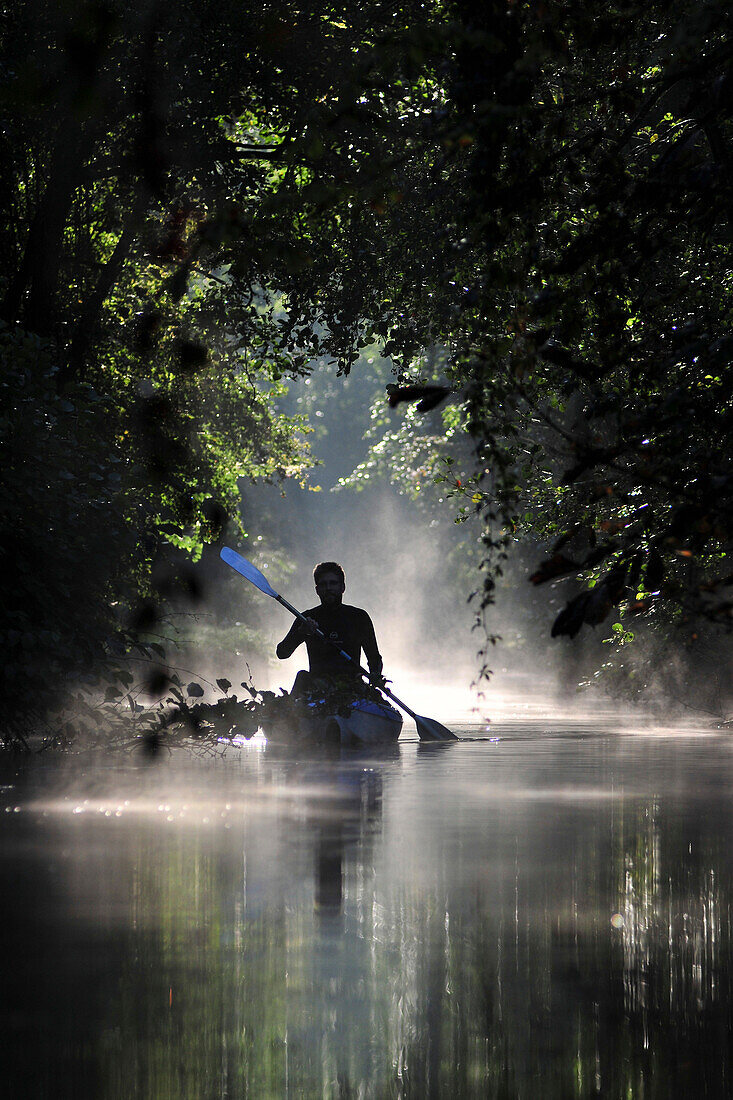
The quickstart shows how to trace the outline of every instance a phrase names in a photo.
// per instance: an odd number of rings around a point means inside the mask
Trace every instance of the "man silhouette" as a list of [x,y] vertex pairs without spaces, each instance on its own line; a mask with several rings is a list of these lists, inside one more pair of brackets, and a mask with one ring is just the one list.
[[[337,562],[320,562],[314,569],[314,582],[320,605],[303,612],[310,626],[297,619],[285,638],[277,645],[276,654],[279,659],[287,659],[301,643],[305,642],[308,653],[310,672],[298,672],[293,688],[293,694],[316,690],[361,689],[362,679],[357,667],[363,649],[373,682],[382,683],[382,659],[378,649],[373,624],[365,610],[342,603],[345,586],[344,570]],[[342,657],[339,650],[346,652],[356,664],[352,664]],[[313,630],[318,628],[328,641],[323,640]]]

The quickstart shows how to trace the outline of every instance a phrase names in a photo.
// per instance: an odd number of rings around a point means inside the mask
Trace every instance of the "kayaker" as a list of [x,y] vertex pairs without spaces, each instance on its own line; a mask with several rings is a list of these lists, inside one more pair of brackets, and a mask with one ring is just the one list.
[[[382,658],[379,652],[372,622],[366,611],[343,603],[345,576],[342,568],[337,562],[327,561],[317,564],[313,574],[316,592],[321,604],[304,612],[305,618],[312,624],[310,628],[300,620],[296,620],[285,638],[277,645],[276,654],[279,659],[287,659],[301,643],[305,642],[308,654],[310,671],[298,673],[293,688],[293,694],[317,690],[360,689],[363,682],[357,667],[339,655],[338,649],[342,649],[358,664],[363,650],[373,682],[382,685]],[[319,629],[333,644],[328,644],[313,631]]]

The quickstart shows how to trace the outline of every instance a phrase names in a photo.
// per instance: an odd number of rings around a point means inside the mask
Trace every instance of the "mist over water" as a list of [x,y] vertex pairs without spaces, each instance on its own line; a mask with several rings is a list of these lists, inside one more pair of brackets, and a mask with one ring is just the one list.
[[[458,503],[446,498],[440,507],[401,495],[382,472],[358,491],[339,485],[365,459],[373,390],[391,379],[387,363],[365,372],[362,362],[347,379],[335,379],[331,368],[317,367],[312,378],[292,383],[287,412],[299,412],[307,394],[312,422],[323,426],[312,445],[317,464],[305,489],[290,481],[281,486],[243,486],[242,515],[249,539],[242,547],[290,602],[303,610],[317,603],[312,577],[313,565],[322,560],[339,560],[346,574],[345,602],[365,608],[373,619],[385,670],[395,692],[419,713],[480,723],[554,717],[612,715],[631,722],[722,719],[731,708],[731,636],[723,634],[690,644],[684,629],[669,639],[639,636],[621,655],[632,676],[619,690],[605,673],[598,685],[578,691],[613,654],[608,643],[614,615],[595,628],[585,626],[576,638],[551,639],[552,621],[573,593],[573,579],[536,587],[527,582],[544,550],[522,543],[513,544],[483,626],[476,627],[477,600],[468,600],[482,585],[479,522],[453,523]],[[194,616],[207,630],[190,629],[180,662],[188,675],[203,677],[211,685],[223,675],[237,687],[251,673],[257,688],[290,689],[298,669],[308,667],[305,646],[283,663],[275,657],[275,645],[289,630],[292,620],[284,609],[235,576],[214,555],[208,568],[207,603]],[[637,682],[649,685],[635,700],[634,665],[640,669]],[[236,616],[225,637],[219,628]],[[625,620],[624,629],[639,630],[633,620]],[[492,671],[488,679],[479,677],[483,665]],[[487,646],[487,634],[498,636],[497,644]]]
[[[525,613],[533,596],[527,583],[500,587],[487,627],[503,639],[489,654],[490,681],[477,683],[481,662],[478,654],[486,642],[483,629],[476,629],[475,604],[468,599],[481,586],[479,529],[476,522],[453,523],[458,504],[446,499],[439,509],[410,500],[380,475],[358,491],[338,486],[366,456],[367,444],[361,437],[369,426],[369,405],[375,385],[373,374],[364,377],[361,363],[348,379],[331,380],[328,368],[318,367],[310,380],[293,382],[289,399],[289,411],[300,411],[300,402],[318,386],[324,395],[310,410],[326,426],[312,445],[317,466],[305,490],[290,482],[278,488],[258,486],[244,490],[243,517],[256,552],[261,523],[269,541],[284,551],[272,561],[256,559],[276,589],[301,610],[317,604],[311,572],[318,561],[337,560],[346,572],[345,602],[365,609],[372,616],[385,670],[396,693],[419,712],[481,721],[487,714],[511,711],[523,716],[555,698],[555,669],[548,653],[550,608],[539,624]],[[289,628],[292,620],[282,608],[257,593],[252,597],[244,580],[232,598],[241,592],[243,620],[256,622],[265,656],[242,645],[240,656],[248,661],[258,686],[274,689],[290,687],[298,670],[308,665],[304,646],[282,663],[274,657],[275,646]],[[224,674],[237,683],[242,662],[216,670],[201,649],[189,658],[212,678]],[[393,379],[385,363],[380,386]]]
[[[318,605],[311,574],[318,561],[338,560],[347,574],[344,602],[366,609],[372,618],[387,677],[393,681],[393,690],[421,714],[481,723],[487,717],[522,717],[571,712],[576,715],[613,712],[611,701],[570,696],[558,690],[568,673],[562,662],[562,644],[553,643],[549,635],[553,612],[549,604],[532,617],[529,604],[540,602],[526,580],[526,570],[518,571],[516,583],[498,588],[496,603],[486,613],[486,628],[500,638],[488,651],[489,679],[480,679],[480,650],[486,646],[486,630],[476,626],[475,604],[468,599],[482,581],[479,571],[457,566],[456,544],[467,541],[464,558],[476,555],[476,530],[454,524],[448,503],[443,522],[437,522],[389,485],[356,493],[347,491],[314,493],[288,487],[276,503],[279,526],[290,535],[292,572],[268,567],[267,574],[273,586],[300,610]],[[298,670],[307,667],[306,647],[300,647],[286,662],[274,658],[275,645],[288,631],[292,619],[283,608],[262,596],[257,604],[262,634],[272,658],[264,663],[255,656],[251,661],[257,684],[271,689],[290,688]]]
[[[473,616],[466,603],[467,595],[456,591],[455,579],[444,574],[444,536],[428,527],[424,516],[414,513],[394,492],[366,493],[354,500],[340,493],[332,504],[330,522],[318,522],[324,511],[318,498],[312,508],[312,519],[302,518],[313,525],[304,538],[305,548],[298,553],[296,570],[289,587],[291,601],[303,608],[317,605],[311,573],[316,561],[337,560],[346,572],[345,602],[366,609],[372,618],[387,674],[398,693],[408,683],[432,692],[449,689],[456,694],[447,709],[467,710],[471,698],[470,685],[475,673],[476,636],[471,631]],[[270,669],[270,680],[287,684],[307,661],[304,646],[286,662],[279,662]],[[273,614],[273,641],[282,636],[290,626],[287,615]]]

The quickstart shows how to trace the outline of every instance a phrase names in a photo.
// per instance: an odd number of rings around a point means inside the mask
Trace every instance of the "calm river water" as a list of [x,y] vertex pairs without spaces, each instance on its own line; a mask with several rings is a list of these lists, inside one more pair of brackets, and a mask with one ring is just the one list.
[[733,737],[727,733],[622,731],[612,725],[528,723],[498,725],[491,739],[427,746],[408,740],[381,757],[296,755],[250,747],[207,758],[49,758],[3,767],[0,795],[0,891],[3,967],[0,1094],[7,1097],[147,1098],[336,1097],[644,1098],[727,1097],[731,1095],[731,920],[733,913]]

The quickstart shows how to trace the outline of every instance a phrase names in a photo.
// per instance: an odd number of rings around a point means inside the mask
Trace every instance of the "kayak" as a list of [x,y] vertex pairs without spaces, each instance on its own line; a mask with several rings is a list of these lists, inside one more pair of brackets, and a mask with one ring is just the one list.
[[264,730],[265,736],[274,740],[293,740],[349,746],[364,746],[392,744],[398,740],[404,722],[400,713],[388,704],[365,699],[357,699],[342,713],[324,713],[324,700],[319,700],[308,704],[308,709],[313,709],[316,713],[300,715],[297,722],[284,727],[277,723],[276,728]]
[[393,743],[399,738],[403,723],[401,714],[388,704],[375,702],[370,700],[357,700],[352,705],[347,715],[336,714],[322,718],[305,719],[309,723],[316,723],[316,734],[321,731],[326,740],[339,741],[343,745],[368,745]]
[[198,737],[216,737],[222,742],[244,744],[256,737],[256,744],[265,743],[361,746],[393,744],[399,739],[403,723],[402,715],[385,701],[374,697],[355,697],[350,694],[296,696],[264,692],[251,699],[238,700],[236,696],[229,696],[214,703],[203,702],[172,710],[166,717],[166,726],[184,728]]

